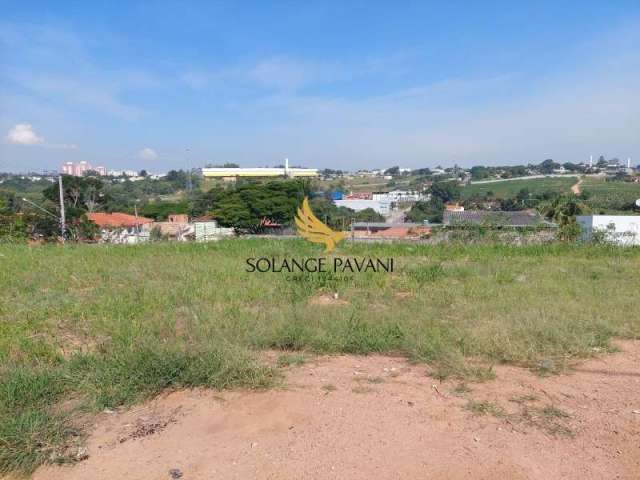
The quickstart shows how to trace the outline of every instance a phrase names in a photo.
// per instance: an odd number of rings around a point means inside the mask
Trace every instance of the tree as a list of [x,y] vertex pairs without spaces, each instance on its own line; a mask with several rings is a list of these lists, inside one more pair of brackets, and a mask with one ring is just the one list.
[[479,180],[490,177],[490,172],[488,168],[484,166],[473,166],[470,170],[471,175],[473,180]]
[[554,170],[560,167],[560,164],[559,164],[555,162],[551,159],[547,159],[545,160],[539,164],[538,168],[542,174],[549,174],[553,173]]
[[230,189],[215,188],[197,198],[192,209],[192,215],[197,216],[205,213],[214,216],[222,226],[232,227],[243,230],[254,230],[260,227],[261,220],[266,218],[280,224],[290,224],[293,220],[294,215],[304,196],[310,196],[310,182],[303,180],[291,180],[287,181],[276,181],[264,183],[250,183],[242,184]]
[[339,170],[329,169],[326,168],[320,171],[320,175],[325,176],[341,176],[345,173],[341,170]]
[[440,198],[431,196],[433,197],[428,201],[419,201],[414,204],[406,215],[406,219],[411,222],[418,223],[422,223],[426,220],[431,223],[441,223],[443,219],[444,204]]
[[417,176],[420,177],[427,177],[431,176],[431,170],[432,169],[424,167],[426,168],[419,168],[415,169],[412,173]]
[[69,238],[76,241],[81,240],[92,240],[99,234],[100,230],[98,226],[84,215],[78,219],[76,219],[68,226]]
[[400,173],[400,169],[399,166],[394,166],[390,168],[386,170],[385,170],[384,174],[387,175],[397,175]]
[[182,189],[186,188],[188,183],[188,173],[182,170],[170,170],[167,174],[165,180],[173,185],[175,188]]
[[[67,217],[70,221],[77,218],[79,219],[85,212],[91,212],[95,211],[106,204],[109,200],[108,196],[104,192],[104,184],[99,178],[89,177],[78,177],[66,175],[62,177],[63,187],[63,195],[66,213]],[[58,208],[59,200],[59,188],[57,184],[53,184],[47,188],[42,193],[44,198],[50,202],[54,208]]]
[[461,190],[455,181],[442,181],[434,182],[429,189],[431,196],[430,201],[419,201],[414,204],[406,216],[407,220],[417,223],[421,223],[426,220],[432,223],[438,223],[442,222],[445,203],[459,200],[461,196]]
[[204,167],[206,168],[241,168],[238,164],[230,162],[227,162],[223,164],[208,164]]
[[580,235],[580,227],[577,223],[576,216],[582,213],[586,208],[577,201],[575,196],[563,195],[558,195],[552,202],[543,208],[543,212],[546,217],[554,221],[558,224],[558,238],[563,241],[569,241],[574,240]]
[[505,199],[500,199],[499,203],[500,205],[500,210],[505,211],[513,211],[522,210],[521,205],[517,202],[515,198],[503,198]]
[[370,208],[365,209],[357,212],[345,207],[338,207],[330,201],[321,197],[316,197],[311,200],[311,207],[316,216],[330,227],[337,230],[347,230],[352,222],[384,222],[385,218],[380,214]]
[[17,213],[18,209],[18,202],[13,192],[4,191],[0,191],[0,215],[11,215]]
[[383,216],[371,208],[369,208],[353,213],[353,221],[360,222],[384,222],[385,220],[384,216]]
[[460,199],[461,195],[461,190],[455,181],[438,181],[440,182],[435,182],[431,185],[430,190],[432,198],[437,198],[443,203],[451,202]]
[[189,203],[186,201],[173,202],[167,201],[157,201],[144,204],[139,208],[139,212],[142,216],[152,218],[158,221],[166,220],[170,214],[188,214],[190,209]]
[[567,170],[573,172],[577,171],[581,171],[583,169],[581,166],[571,162],[565,162],[562,166]]

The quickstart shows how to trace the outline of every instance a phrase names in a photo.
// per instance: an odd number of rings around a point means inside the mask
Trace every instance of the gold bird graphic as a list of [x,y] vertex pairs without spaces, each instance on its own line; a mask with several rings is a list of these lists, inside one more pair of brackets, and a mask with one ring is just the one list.
[[310,208],[308,198],[305,197],[302,204],[302,207],[297,209],[297,214],[295,218],[298,234],[310,242],[325,244],[325,253],[332,251],[337,243],[344,239],[345,235],[343,232],[337,232],[333,230],[315,216]]

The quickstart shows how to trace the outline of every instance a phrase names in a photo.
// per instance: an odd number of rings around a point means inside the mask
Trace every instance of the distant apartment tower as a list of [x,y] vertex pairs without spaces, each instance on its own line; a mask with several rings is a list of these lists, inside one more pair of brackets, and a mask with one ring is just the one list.
[[63,174],[70,175],[74,175],[74,166],[73,162],[66,162],[61,166],[60,171],[60,173]]
[[85,175],[86,172],[90,171],[94,171],[101,175],[106,175],[107,171],[105,167],[101,166],[93,167],[90,163],[85,161],[82,161],[78,163],[70,162],[65,162],[61,167],[60,172],[63,174],[81,177]]

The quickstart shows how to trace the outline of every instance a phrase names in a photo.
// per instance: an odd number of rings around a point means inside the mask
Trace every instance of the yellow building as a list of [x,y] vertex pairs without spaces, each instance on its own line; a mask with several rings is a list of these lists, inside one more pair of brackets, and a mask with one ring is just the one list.
[[209,178],[250,177],[314,177],[319,175],[317,169],[303,168],[290,168],[288,165],[288,159],[286,159],[284,168],[271,167],[239,168],[224,168],[226,167],[203,168],[202,173],[204,177]]

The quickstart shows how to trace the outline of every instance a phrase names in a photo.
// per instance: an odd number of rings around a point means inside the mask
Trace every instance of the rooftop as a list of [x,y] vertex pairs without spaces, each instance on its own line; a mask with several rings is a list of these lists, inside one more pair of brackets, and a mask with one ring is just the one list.
[[154,219],[117,212],[112,213],[96,212],[94,213],[88,213],[87,218],[92,221],[100,227],[126,228],[144,224],[153,223]]

